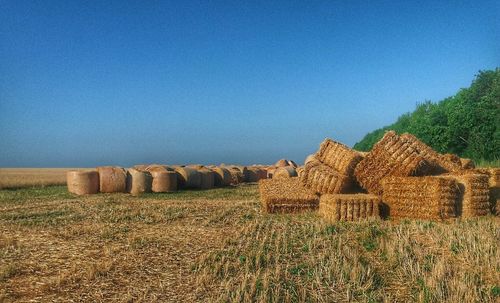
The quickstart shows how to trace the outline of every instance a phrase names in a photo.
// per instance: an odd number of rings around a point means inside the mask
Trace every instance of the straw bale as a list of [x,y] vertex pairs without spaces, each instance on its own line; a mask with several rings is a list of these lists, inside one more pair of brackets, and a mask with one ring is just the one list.
[[412,134],[406,133],[400,136],[402,140],[406,140],[418,151],[419,155],[423,157],[432,167],[432,174],[438,174],[446,172],[458,172],[462,170],[462,164],[459,157],[453,154],[448,154],[442,155],[435,151]]
[[163,192],[172,192],[177,191],[177,175],[175,171],[170,171],[164,170],[156,169],[150,172],[153,178],[152,185],[152,191],[160,193]]
[[459,198],[459,187],[455,179],[436,176],[428,176],[426,177],[387,177],[382,180],[383,192],[382,200],[388,210],[388,214],[382,214],[397,218],[410,218],[432,220],[440,220],[457,217],[457,202]]
[[317,160],[316,156],[315,154],[311,154],[309,155],[305,158],[304,165],[308,163],[309,162]]
[[201,168],[203,169],[199,169],[198,171],[200,175],[200,188],[203,189],[212,189],[214,186],[214,182],[215,176],[214,178],[215,173],[213,171],[206,168]]
[[142,171],[146,170],[149,165],[145,164],[137,164],[139,165],[134,165],[132,168]]
[[319,201],[318,196],[313,192],[303,187],[297,177],[292,178],[280,179],[267,179],[259,181],[259,186],[260,198],[263,209],[269,213],[284,212],[293,212],[317,209]]
[[144,171],[140,171],[131,167],[127,172],[126,187],[127,191],[133,195],[139,195],[143,193],[148,193],[152,191],[152,183],[153,179],[151,173]]
[[330,194],[347,192],[352,187],[352,180],[347,176],[341,174],[335,170],[324,164],[319,161],[312,161],[305,165],[303,174],[300,179],[303,185],[317,193],[325,194],[330,193]]
[[316,157],[318,160],[332,168],[341,174],[349,176],[352,176],[355,168],[357,164],[361,161],[363,157],[356,151],[341,143],[332,140],[327,137],[320,145],[318,152],[316,153]]
[[273,178],[289,178],[298,176],[296,169],[291,166],[284,166],[286,167],[281,167],[277,168],[273,176]]
[[119,167],[106,166],[102,167],[96,167],[99,174],[99,179],[100,185],[99,184],[100,192],[105,193],[126,192],[126,185],[127,173],[124,168]]
[[97,171],[71,170],[66,173],[67,187],[69,192],[79,195],[95,194],[99,192],[99,175]]
[[176,167],[175,170],[177,174],[178,180],[178,188],[184,189],[191,188],[200,188],[201,184],[201,176],[197,169],[196,169],[189,167]]
[[215,167],[211,169],[214,173],[214,186],[219,187],[229,186],[230,185],[232,181],[232,177],[230,172],[228,168],[222,167]]
[[267,178],[273,178],[274,174],[277,169],[277,167],[270,167],[268,168],[267,169]]
[[253,167],[247,168],[249,167],[246,167],[243,172],[245,182],[258,182],[260,178],[258,177],[260,176],[259,169]]
[[[156,171],[174,171],[174,169],[166,165],[156,164],[151,164],[153,165],[149,165],[143,170],[151,172]],[[141,170],[140,168],[139,170]]]
[[379,217],[379,211],[380,197],[368,194],[325,194],[320,197],[319,208],[319,215],[329,222],[342,221],[356,221],[372,217]]
[[274,166],[278,167],[282,167],[289,166],[288,160],[284,159],[281,159],[277,161],[274,165]]
[[234,169],[229,169],[229,171],[231,175],[231,184],[235,185],[244,182],[244,177],[242,172],[238,169],[232,168]]
[[489,192],[488,182],[489,176],[484,174],[448,174],[441,177],[446,178],[450,178],[457,182],[459,189],[459,194],[457,202],[457,216],[461,216],[465,218],[468,218],[487,215],[490,211]]
[[371,194],[381,195],[382,191],[382,187],[380,183],[383,178],[389,176],[421,176],[427,174],[431,168],[429,164],[407,140],[402,140],[393,130],[385,133],[382,139],[374,145],[372,150],[361,160],[354,170],[354,174],[359,184]]
[[297,166],[296,173],[297,171],[297,176],[300,178],[304,172],[304,166],[299,166],[298,168]]

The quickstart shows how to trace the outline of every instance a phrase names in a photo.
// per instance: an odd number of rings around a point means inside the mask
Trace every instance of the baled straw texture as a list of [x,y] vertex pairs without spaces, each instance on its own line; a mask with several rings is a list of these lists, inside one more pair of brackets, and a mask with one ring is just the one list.
[[309,162],[317,160],[316,156],[315,154],[311,154],[309,155],[305,158],[304,165],[308,163]]
[[105,193],[126,192],[126,186],[127,172],[122,167],[116,167],[107,166],[103,167],[96,167],[99,174],[100,192]]
[[229,186],[230,185],[232,181],[232,177],[230,172],[227,168],[223,167],[215,167],[211,169],[214,173],[214,186],[219,187]]
[[453,154],[448,154],[442,155],[435,151],[412,134],[406,133],[400,136],[401,139],[406,141],[414,147],[417,151],[432,167],[432,173],[437,174],[447,172],[458,172],[462,170],[462,164],[459,157]]
[[356,221],[372,217],[379,217],[379,205],[381,201],[379,196],[367,194],[325,194],[320,197],[319,210],[319,214],[326,220],[330,222],[343,221]]
[[159,164],[153,164],[148,166],[147,166],[145,170],[150,172],[157,171],[174,171],[174,169],[168,166]]
[[322,162],[335,170],[341,174],[349,176],[352,176],[355,168],[357,164],[361,161],[363,157],[356,151],[341,143],[332,140],[327,137],[320,145],[318,152],[316,154],[316,158]]
[[78,195],[95,194],[99,192],[99,176],[97,171],[91,171],[71,170],[66,173],[67,185],[68,191]]
[[252,167],[247,167],[243,170],[244,180],[246,182],[258,182],[260,179],[260,169]]
[[172,192],[177,191],[177,174],[173,171],[161,170],[157,169],[159,170],[154,170],[150,172],[153,178],[152,185],[152,191],[157,193],[168,192]]
[[271,166],[272,167],[268,167],[267,170],[267,178],[273,178],[275,173],[277,169],[277,167]]
[[282,167],[289,166],[288,160],[284,159],[281,159],[277,161],[274,165],[274,166],[278,167]]
[[305,165],[304,170],[300,178],[303,185],[317,193],[325,194],[329,193],[331,194],[348,192],[347,191],[351,188],[352,184],[351,178],[348,177],[339,173],[333,169],[319,161],[312,161]]
[[229,170],[229,171],[231,175],[231,184],[236,185],[241,183],[244,182],[244,176],[243,174],[238,168],[234,167],[230,169]]
[[214,177],[215,173],[209,169],[203,168],[204,169],[199,169],[198,171],[200,174],[200,188],[203,189],[212,189],[214,186]]
[[298,166],[296,170],[297,174],[297,175],[299,178],[303,175],[304,171],[304,166],[299,166],[299,168]]
[[293,212],[317,209],[319,201],[318,196],[313,192],[303,187],[297,177],[293,178],[283,179],[270,179],[260,180],[259,185],[260,198],[263,209],[269,213],[284,212]]
[[176,167],[175,170],[177,174],[178,180],[178,188],[184,189],[191,188],[200,188],[201,184],[201,176],[197,169],[196,169],[189,167]]
[[383,189],[380,182],[384,177],[391,176],[419,176],[424,175],[429,171],[430,167],[423,157],[419,155],[418,151],[406,140],[402,140],[394,131],[389,131],[384,134],[382,139],[374,145],[372,150],[359,162],[354,171],[355,177],[359,184],[371,194],[381,195]]
[[388,206],[388,215],[397,218],[408,218],[432,220],[441,220],[456,217],[456,208],[459,195],[459,188],[457,182],[451,178],[435,177],[387,177],[382,180],[383,192],[382,201]]
[[457,202],[457,216],[461,216],[465,218],[468,218],[487,215],[490,211],[488,176],[484,174],[462,174],[460,175],[451,174],[441,177],[446,178],[450,178],[456,181],[459,188],[459,196]]
[[133,195],[139,195],[143,193],[148,193],[152,191],[152,183],[153,179],[151,173],[144,171],[140,171],[136,169],[132,168],[127,171],[127,183],[126,181],[127,188],[127,192]]
[[473,160],[466,158],[460,158],[460,162],[462,167],[462,169],[474,169],[475,167],[475,162],[474,164]]
[[291,166],[288,166],[284,167],[278,167],[274,173],[273,178],[288,178],[295,177],[298,175],[297,172],[295,168]]

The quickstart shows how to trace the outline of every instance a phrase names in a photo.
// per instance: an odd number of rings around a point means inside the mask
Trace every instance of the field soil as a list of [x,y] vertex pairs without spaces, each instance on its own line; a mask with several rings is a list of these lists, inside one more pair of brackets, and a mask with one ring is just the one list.
[[64,186],[0,190],[0,302],[313,302],[498,302],[500,294],[500,218],[491,216],[443,223],[420,221],[367,221],[356,223],[326,224],[314,213],[289,215],[261,213],[257,184],[219,189],[184,191],[167,194],[148,194],[138,197],[122,194],[100,194],[88,196],[76,196],[69,194]]

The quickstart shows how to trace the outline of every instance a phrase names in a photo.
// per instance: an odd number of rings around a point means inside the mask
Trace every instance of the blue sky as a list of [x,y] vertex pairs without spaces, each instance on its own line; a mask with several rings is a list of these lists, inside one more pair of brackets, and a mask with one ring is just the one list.
[[280,158],[290,158],[300,162],[327,136],[352,146],[370,131],[393,122],[400,114],[413,110],[417,102],[442,99],[469,85],[477,71],[500,66],[500,5],[498,1],[428,1],[412,4],[407,1],[248,1],[35,1],[0,1],[0,167],[88,167],[106,164],[127,166],[140,163],[271,163]]

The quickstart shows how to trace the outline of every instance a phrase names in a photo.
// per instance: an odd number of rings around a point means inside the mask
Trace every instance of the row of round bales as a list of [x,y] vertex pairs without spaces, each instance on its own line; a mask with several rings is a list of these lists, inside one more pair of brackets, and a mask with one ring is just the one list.
[[139,195],[143,193],[153,192],[157,193],[172,192],[182,189],[210,189],[216,187],[222,187],[239,184],[245,182],[257,182],[261,179],[268,178],[268,166],[235,166],[231,165],[211,166],[198,165],[178,166],[176,165],[172,166],[153,164],[155,165],[137,165],[129,169],[125,169],[120,167],[108,166],[98,167],[94,170],[73,170],[67,172],[67,184],[69,192],[79,195],[102,193],[129,193],[133,195]]

